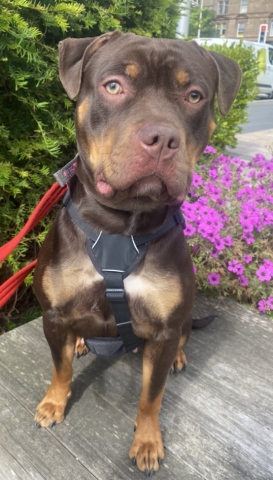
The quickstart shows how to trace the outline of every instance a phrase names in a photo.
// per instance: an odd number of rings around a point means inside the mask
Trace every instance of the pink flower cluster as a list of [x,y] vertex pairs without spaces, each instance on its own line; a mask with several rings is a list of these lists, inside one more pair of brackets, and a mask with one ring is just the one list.
[[[273,290],[273,194],[273,158],[268,161],[258,153],[250,162],[246,162],[236,157],[232,158],[223,155],[215,156],[209,166],[205,164],[199,166],[193,176],[189,201],[185,201],[181,207],[186,220],[186,228],[184,232],[192,249],[193,260],[202,285],[219,286],[225,292],[238,288],[241,297],[254,298],[258,309],[262,312],[273,310],[273,297],[269,295]],[[212,147],[207,147],[205,153],[216,153]]]

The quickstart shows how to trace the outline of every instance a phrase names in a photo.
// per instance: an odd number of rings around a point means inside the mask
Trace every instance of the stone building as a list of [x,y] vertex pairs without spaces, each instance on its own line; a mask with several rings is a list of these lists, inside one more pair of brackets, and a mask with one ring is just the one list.
[[[218,32],[218,36],[225,38],[242,38],[245,40],[254,41],[258,41],[259,32],[261,24],[267,24],[267,32],[266,41],[273,44],[273,0],[206,0],[200,1],[201,5],[203,2],[203,8],[213,9],[216,13],[216,29]],[[202,30],[200,35],[202,38]]]

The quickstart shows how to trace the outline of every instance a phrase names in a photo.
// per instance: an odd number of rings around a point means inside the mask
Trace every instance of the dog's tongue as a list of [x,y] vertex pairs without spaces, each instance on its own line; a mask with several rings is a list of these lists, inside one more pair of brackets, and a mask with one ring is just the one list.
[[97,189],[99,193],[103,195],[108,196],[112,195],[114,193],[114,189],[105,181],[103,176],[101,175],[100,175],[97,182]]

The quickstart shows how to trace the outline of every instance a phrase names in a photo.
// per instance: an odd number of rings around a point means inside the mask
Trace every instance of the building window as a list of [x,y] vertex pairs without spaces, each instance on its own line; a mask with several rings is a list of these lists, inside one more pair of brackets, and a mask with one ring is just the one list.
[[240,11],[240,13],[247,13],[248,4],[248,0],[241,0]]
[[228,9],[229,1],[227,0],[223,0],[218,2],[218,15],[225,14],[229,13],[228,12]]
[[270,32],[270,36],[273,36],[273,22],[271,22]]
[[218,33],[219,37],[225,37],[226,29],[226,23],[222,23],[220,24],[216,24],[216,30]]
[[242,37],[244,36],[245,24],[243,23],[238,23],[237,28],[237,37]]

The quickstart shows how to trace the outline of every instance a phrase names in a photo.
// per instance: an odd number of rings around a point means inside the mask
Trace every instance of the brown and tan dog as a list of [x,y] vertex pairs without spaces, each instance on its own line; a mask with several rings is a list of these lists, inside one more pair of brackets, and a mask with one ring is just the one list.
[[[66,39],[59,46],[61,81],[70,99],[78,97],[75,118],[79,157],[76,176],[71,184],[71,200],[81,219],[98,231],[125,236],[137,236],[156,231],[178,211],[189,190],[196,161],[205,148],[214,129],[214,98],[217,93],[220,112],[226,116],[241,83],[241,71],[235,62],[219,54],[206,51],[194,42],[147,38],[115,31],[96,38]],[[135,424],[136,432],[129,456],[148,477],[158,469],[164,453],[158,417],[167,376],[172,366],[181,371],[186,361],[182,348],[187,342],[191,329],[191,312],[194,296],[194,274],[182,228],[178,225],[149,243],[146,254],[139,265],[124,281],[134,335],[144,340],[143,355],[143,386]],[[112,309],[105,295],[104,281],[90,260],[86,247],[86,234],[72,220],[66,209],[62,207],[41,249],[35,273],[35,290],[43,310],[44,331],[51,350],[54,365],[52,382],[45,396],[37,408],[35,419],[37,425],[47,426],[62,422],[67,401],[71,393],[72,363],[78,338],[116,337],[118,333]]]

